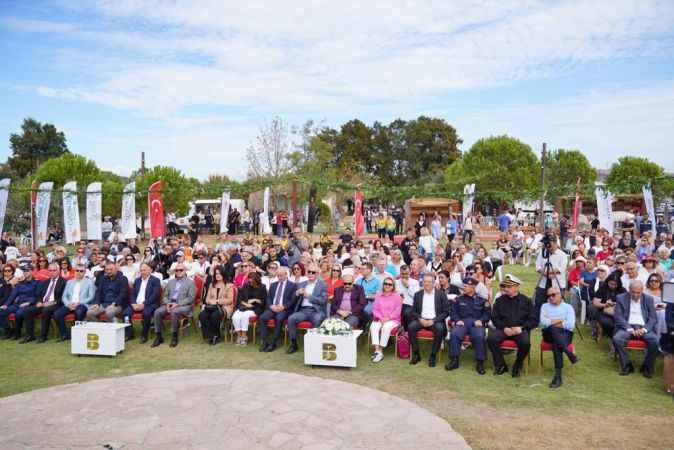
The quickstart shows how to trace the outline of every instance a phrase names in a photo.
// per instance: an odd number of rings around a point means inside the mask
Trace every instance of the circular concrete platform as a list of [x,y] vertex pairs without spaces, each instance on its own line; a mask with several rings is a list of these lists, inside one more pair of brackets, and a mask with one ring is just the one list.
[[179,370],[88,382],[42,389],[0,399],[0,449],[58,448],[89,449],[300,449],[311,450],[348,449],[468,449],[466,442],[448,423],[415,404],[385,393],[353,384],[282,372],[233,370]]

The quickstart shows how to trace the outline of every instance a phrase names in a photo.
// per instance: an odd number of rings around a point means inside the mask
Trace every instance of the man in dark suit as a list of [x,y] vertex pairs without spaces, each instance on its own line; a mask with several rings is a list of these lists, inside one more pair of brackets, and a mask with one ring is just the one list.
[[[284,266],[280,266],[276,273],[278,280],[271,284],[267,298],[265,311],[261,315],[258,321],[261,342],[260,349],[261,352],[271,352],[275,350],[279,341],[284,322],[293,311],[297,299],[295,293],[297,288],[296,284],[288,280],[288,269]],[[275,320],[274,332],[272,341],[268,342],[267,338],[268,334],[268,329],[267,322],[271,319]]]
[[346,322],[353,328],[357,327],[364,321],[363,310],[367,303],[364,291],[362,287],[354,284],[354,280],[352,275],[343,275],[343,286],[335,288],[334,297],[331,304],[330,315],[339,317]]
[[[148,264],[144,263],[140,265],[140,276],[134,280],[132,296],[128,306],[123,310],[123,318],[129,318],[129,323],[132,323],[132,317],[134,313],[142,313],[142,327],[140,343],[144,343],[148,341],[148,336],[154,312],[159,306],[161,291],[161,283],[159,279],[152,275],[152,269]],[[127,341],[134,338],[134,332],[132,324],[125,331]]]
[[657,324],[657,317],[653,297],[643,294],[643,283],[638,280],[630,281],[629,293],[617,295],[614,314],[615,324],[615,332],[613,338],[613,343],[621,365],[620,375],[628,375],[633,372],[634,368],[625,349],[628,340],[644,340],[647,345],[646,355],[640,371],[644,377],[651,378],[653,373],[654,365],[658,350],[659,339],[654,331]]
[[445,322],[449,314],[449,303],[445,293],[434,287],[435,281],[435,276],[429,273],[424,275],[423,280],[423,289],[419,291],[415,294],[412,308],[409,317],[408,333],[412,349],[412,354],[410,364],[416,364],[421,360],[417,336],[417,332],[424,328],[432,331],[434,336],[431,353],[428,364],[432,367],[436,366],[437,353],[447,331]]
[[30,326],[29,336],[33,334],[33,318],[38,314],[42,313],[41,324],[41,331],[40,336],[37,340],[37,343],[41,343],[46,342],[50,325],[55,312],[62,306],[62,297],[66,284],[66,280],[60,276],[60,269],[58,263],[51,263],[48,268],[49,272],[49,278],[41,282],[37,288],[36,295],[38,301],[35,305],[28,308],[26,312],[27,328]]

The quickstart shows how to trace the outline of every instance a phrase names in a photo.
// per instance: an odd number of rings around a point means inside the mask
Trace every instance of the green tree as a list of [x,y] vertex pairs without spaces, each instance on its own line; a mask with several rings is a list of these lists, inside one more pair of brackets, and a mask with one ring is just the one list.
[[194,178],[188,178],[179,170],[173,167],[160,165],[147,169],[143,177],[138,170],[132,173],[130,178],[136,182],[136,205],[137,211],[147,212],[147,193],[151,184],[157,181],[161,181],[164,207],[165,211],[173,211],[179,214],[186,214],[188,210],[188,203],[196,197],[200,191],[200,184],[198,180]]
[[651,184],[653,189],[654,195],[659,196],[663,195],[667,191],[671,191],[671,180],[655,179],[664,176],[664,169],[659,165],[644,157],[626,156],[619,158],[617,163],[612,165],[606,180],[608,187],[612,192],[619,193],[641,193],[643,184]]
[[445,183],[449,189],[460,195],[466,183],[476,183],[476,197],[485,201],[498,202],[508,202],[529,197],[532,190],[536,188],[537,176],[540,171],[540,163],[531,148],[526,144],[512,137],[504,135],[478,140],[462,158],[451,165],[445,172]]
[[597,174],[596,169],[590,164],[588,160],[582,152],[578,150],[572,150],[558,149],[550,153],[546,160],[546,185],[548,201],[554,202],[557,198],[573,194],[579,177],[582,185],[592,185],[596,182]]
[[21,178],[36,171],[40,164],[51,158],[58,157],[68,152],[68,150],[64,133],[57,130],[55,126],[51,124],[43,124],[31,118],[26,118],[21,126],[22,130],[21,134],[11,134],[10,139],[10,147],[12,152],[12,156],[8,158],[7,163],[14,172]]

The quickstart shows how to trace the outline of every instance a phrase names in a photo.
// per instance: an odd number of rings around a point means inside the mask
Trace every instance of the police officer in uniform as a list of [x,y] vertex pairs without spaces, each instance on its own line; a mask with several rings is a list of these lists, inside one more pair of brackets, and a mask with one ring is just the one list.
[[513,340],[517,345],[517,357],[512,369],[512,377],[518,377],[524,360],[530,351],[530,344],[529,331],[537,327],[538,321],[532,301],[527,297],[519,292],[521,281],[513,275],[507,274],[502,284],[502,295],[496,299],[492,310],[491,319],[495,329],[490,331],[486,341],[493,356],[494,364],[494,375],[505,374],[508,370],[500,347],[503,341],[507,339]]
[[445,366],[446,370],[458,369],[461,344],[465,336],[469,334],[475,352],[476,370],[480,375],[485,375],[484,363],[486,356],[486,327],[490,319],[490,306],[487,300],[476,294],[476,287],[480,282],[476,279],[471,277],[463,279],[463,294],[457,297],[451,304],[451,312],[450,316],[454,323],[450,336],[449,361]]

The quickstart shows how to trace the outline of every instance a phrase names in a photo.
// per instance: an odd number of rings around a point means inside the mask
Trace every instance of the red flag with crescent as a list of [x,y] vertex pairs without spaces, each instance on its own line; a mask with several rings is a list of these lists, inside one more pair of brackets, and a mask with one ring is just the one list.
[[360,237],[363,233],[364,224],[362,210],[362,195],[360,191],[356,191],[354,197],[354,229],[356,238]]
[[150,223],[151,238],[165,237],[165,224],[163,203],[161,193],[161,181],[157,181],[150,186],[148,195],[148,199]]

